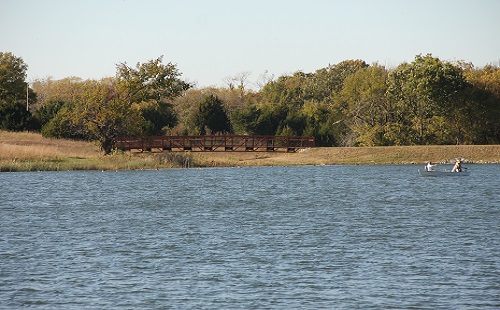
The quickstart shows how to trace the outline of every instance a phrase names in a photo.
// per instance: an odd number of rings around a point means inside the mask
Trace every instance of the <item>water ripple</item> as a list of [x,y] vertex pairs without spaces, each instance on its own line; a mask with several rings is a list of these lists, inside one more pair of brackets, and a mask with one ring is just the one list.
[[235,308],[396,309],[500,309],[500,230],[500,195],[498,189],[499,165],[486,165],[470,168],[473,173],[469,178],[419,178],[415,166],[393,166],[269,167],[232,169],[176,169],[160,171],[26,173],[0,174],[0,308],[75,309],[199,308],[206,309]]

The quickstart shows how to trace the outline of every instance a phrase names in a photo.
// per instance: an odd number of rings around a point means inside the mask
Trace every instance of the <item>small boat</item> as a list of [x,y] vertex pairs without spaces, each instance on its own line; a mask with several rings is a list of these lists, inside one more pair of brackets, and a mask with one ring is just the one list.
[[434,170],[428,171],[419,169],[418,171],[420,175],[420,176],[431,177],[451,176],[469,176],[471,173],[465,170],[460,172],[453,172],[449,170]]

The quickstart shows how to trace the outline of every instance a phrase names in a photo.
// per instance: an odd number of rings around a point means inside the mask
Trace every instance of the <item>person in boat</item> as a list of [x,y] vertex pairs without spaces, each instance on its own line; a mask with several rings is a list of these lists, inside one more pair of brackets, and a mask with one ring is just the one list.
[[462,169],[461,160],[457,160],[452,170],[452,172],[460,172],[464,171]]
[[437,165],[432,165],[431,161],[430,163],[429,161],[425,167],[425,170],[428,171],[434,171],[432,167],[436,166]]

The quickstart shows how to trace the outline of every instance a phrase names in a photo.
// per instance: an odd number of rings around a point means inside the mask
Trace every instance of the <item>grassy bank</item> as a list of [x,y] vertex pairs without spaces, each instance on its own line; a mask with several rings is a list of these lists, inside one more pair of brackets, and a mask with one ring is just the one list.
[[457,158],[463,158],[466,162],[479,163],[500,163],[500,145],[472,146],[425,146],[341,148],[315,148],[292,153],[242,152],[211,152],[189,153],[178,152],[168,153],[125,153],[119,152],[104,157],[94,143],[57,139],[48,139],[34,133],[16,133],[0,131],[0,172],[19,171],[97,170],[110,170],[157,169],[179,167],[242,166],[299,165],[372,164],[422,164],[427,161],[442,163],[450,162]]
[[187,153],[135,154],[118,152],[105,157],[96,144],[88,142],[59,139],[47,139],[36,133],[17,133],[0,131],[0,172],[35,171],[93,170],[123,170],[146,169],[154,169],[180,167],[189,167],[195,165],[192,155]]
[[456,158],[460,158],[469,163],[500,163],[500,145],[491,145],[477,146],[466,145],[462,146],[404,146],[382,147],[344,147],[314,148],[293,153],[241,153],[237,154],[229,153],[202,153],[201,155],[205,161],[212,161],[214,165],[219,165],[223,166],[228,165],[250,166],[257,165],[359,165],[382,164],[423,164],[428,161],[436,163],[454,163]]

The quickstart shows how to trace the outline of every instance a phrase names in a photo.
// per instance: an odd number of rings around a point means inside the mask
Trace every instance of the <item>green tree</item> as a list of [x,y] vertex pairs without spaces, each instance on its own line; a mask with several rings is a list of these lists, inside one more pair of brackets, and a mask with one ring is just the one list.
[[141,135],[144,122],[139,110],[139,106],[135,104],[131,104],[126,100],[122,100],[118,91],[112,81],[100,80],[102,81],[89,81],[85,82],[82,96],[75,101],[73,111],[73,124],[83,123],[84,135],[98,141],[105,154],[111,153],[115,146],[116,139],[121,136],[130,136]]
[[63,107],[65,103],[61,101],[46,101],[43,105],[33,112],[33,122],[36,130],[39,130],[53,119]]
[[93,139],[87,133],[84,124],[83,119],[78,119],[74,116],[75,112],[73,108],[69,104],[63,105],[51,119],[41,127],[41,132],[42,136],[46,137],[61,138],[73,139],[86,140]]
[[376,64],[362,69],[361,69],[350,75],[345,79],[343,88],[339,95],[339,100],[342,101],[343,112],[345,116],[345,123],[352,132],[355,140],[352,144],[364,146],[384,145],[384,128],[392,111],[386,100],[385,95],[387,88],[387,72],[385,68]]
[[252,135],[256,134],[257,130],[257,120],[259,119],[260,111],[255,104],[248,104],[245,108],[236,110],[232,113],[231,122],[233,129],[235,134]]
[[259,110],[258,117],[254,124],[255,124],[255,134],[260,135],[276,135],[282,132],[282,124],[288,113],[288,110],[286,106],[281,104],[272,104],[266,103],[259,106]]
[[[114,149],[117,138],[121,136],[133,136],[147,134],[160,134],[164,128],[174,126],[176,122],[176,118],[172,108],[168,101],[174,98],[191,86],[177,78],[181,75],[174,64],[162,64],[162,57],[142,64],[138,63],[134,69],[123,63],[117,65],[117,72],[115,78],[107,78],[99,81],[93,80],[84,81],[72,79],[67,79],[59,83],[49,83],[48,88],[57,90],[56,92],[46,91],[44,97],[54,99],[64,98],[69,100],[46,125],[42,130],[43,134],[59,137],[85,137],[92,140],[97,140],[105,154],[109,154]],[[46,112],[42,106],[42,115]]]
[[[339,136],[345,125],[338,122],[339,113],[334,110],[340,108],[331,106],[342,87],[347,77],[369,66],[363,60],[349,60],[318,70],[314,73],[306,73],[299,71],[290,76],[283,76],[271,81],[261,89],[261,103],[259,107],[260,113],[257,127],[262,129],[257,131],[280,135],[289,134],[299,135],[308,134],[314,135],[321,145],[332,145],[339,142],[333,136]],[[321,116],[317,115],[313,117],[310,112],[303,113],[308,102],[325,104],[326,109],[321,108]],[[325,110],[329,112],[324,114]]]
[[330,105],[324,102],[308,101],[303,108],[302,112],[308,122],[304,130],[303,135],[308,136],[314,136],[316,145],[319,146],[333,146],[337,144],[336,137],[339,133],[340,126],[343,125],[338,120],[338,116],[332,113]]
[[116,80],[117,91],[120,93],[121,99],[126,101],[130,104],[153,100],[157,101],[170,100],[178,96],[191,87],[191,85],[179,79],[181,74],[174,63],[162,64],[163,56],[145,63],[137,63],[135,68],[130,67],[125,63],[121,63],[117,65]]
[[6,130],[19,131],[29,128],[31,115],[29,111],[27,111],[26,106],[17,101],[0,100],[0,129]]
[[313,74],[298,71],[291,76],[281,76],[276,81],[272,81],[263,87],[262,94],[263,103],[259,108],[261,112],[257,120],[255,129],[258,134],[267,135],[301,135],[306,127],[306,119],[301,111],[307,100],[311,99],[311,94],[307,90],[308,81],[312,78]]
[[223,108],[223,105],[219,98],[213,95],[208,95],[199,103],[198,108],[194,116],[194,125],[198,133],[204,135],[208,133],[226,133],[231,132],[231,126],[230,121],[226,113]]
[[466,111],[461,115],[464,119],[462,126],[464,137],[464,143],[487,144],[496,144],[500,143],[500,108],[500,68],[495,66],[488,65],[481,69],[476,69],[472,65],[464,68],[464,75],[466,79],[472,86],[462,98]]
[[[22,58],[14,56],[11,52],[0,52],[0,129],[9,130],[22,130],[28,128],[30,121],[31,114],[27,108],[27,90],[28,86],[25,81],[26,77],[26,72],[28,67],[24,62]],[[31,102],[36,100],[35,96],[33,92],[28,92],[28,96]]]
[[276,135],[289,136],[298,136],[302,135],[307,125],[307,120],[305,116],[302,112],[302,110],[291,110],[293,111],[288,111],[287,115],[281,123]]
[[145,120],[144,131],[145,134],[151,136],[158,136],[164,134],[165,131],[177,125],[177,117],[173,108],[172,104],[161,101],[149,101],[141,103],[140,107],[140,111],[142,116]]
[[[453,142],[448,138],[445,142],[439,138],[442,129],[437,123],[447,124],[453,120],[448,119],[461,114],[460,110],[462,106],[457,105],[457,99],[467,86],[460,68],[447,62],[443,62],[429,54],[425,56],[417,55],[412,63],[408,64],[404,63],[388,74],[388,99],[395,108],[394,117],[388,127],[387,138],[397,144],[424,144],[447,143]],[[456,136],[458,133],[450,133]]]
[[24,62],[22,58],[15,56],[11,53],[0,52],[0,99],[8,101],[26,100],[26,90],[27,84],[25,81],[26,77],[26,73],[28,66]]
[[183,81],[179,78],[181,74],[174,63],[162,64],[163,56],[158,58],[144,63],[137,63],[135,68],[130,67],[125,63],[121,63],[117,65],[116,81],[116,90],[119,94],[119,98],[131,105],[138,104],[140,108],[140,113],[145,120],[143,129],[145,134],[152,135],[158,135],[162,134],[164,128],[171,128],[177,124],[177,119],[173,107],[169,102],[191,88],[190,84]]
[[364,68],[368,67],[368,64],[362,60],[346,60],[337,64],[316,70],[315,73],[310,75],[304,86],[305,91],[307,94],[308,99],[312,99],[329,103],[333,100],[334,95],[342,90],[345,79],[349,76]]

